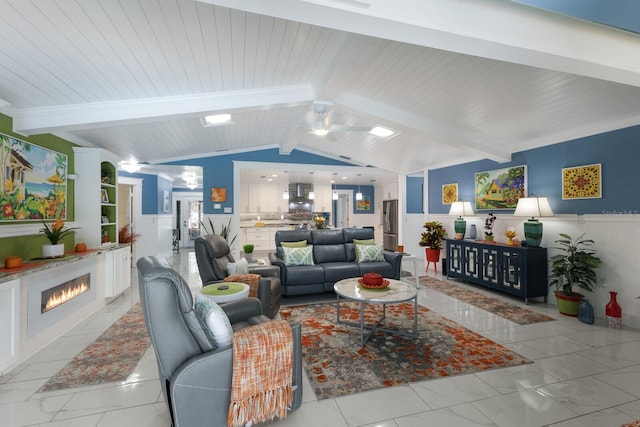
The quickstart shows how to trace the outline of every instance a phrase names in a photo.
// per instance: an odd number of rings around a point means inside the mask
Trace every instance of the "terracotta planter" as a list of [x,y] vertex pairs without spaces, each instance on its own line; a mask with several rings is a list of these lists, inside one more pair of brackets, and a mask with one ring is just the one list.
[[556,291],[555,293],[557,306],[560,313],[568,316],[577,317],[580,303],[581,303],[584,296],[580,294],[576,294],[573,296],[567,296],[562,292]]
[[438,262],[440,258],[440,253],[441,249],[439,248],[425,248],[426,256],[426,260],[429,262]]

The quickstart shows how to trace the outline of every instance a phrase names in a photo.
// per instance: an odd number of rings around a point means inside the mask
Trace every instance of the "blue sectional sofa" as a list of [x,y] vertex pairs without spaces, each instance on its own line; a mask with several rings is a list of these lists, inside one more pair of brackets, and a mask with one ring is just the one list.
[[[288,296],[332,292],[334,283],[345,278],[360,277],[365,273],[376,272],[387,278],[400,279],[401,261],[401,255],[395,252],[383,251],[384,261],[362,262],[356,262],[356,252],[353,240],[366,240],[374,238],[374,230],[367,228],[350,228],[337,230],[295,230],[277,231],[275,235],[276,252],[268,254],[271,264],[280,268],[281,291],[283,295]],[[282,242],[299,242],[306,241],[307,245],[312,245],[313,265],[287,266],[283,258]]]

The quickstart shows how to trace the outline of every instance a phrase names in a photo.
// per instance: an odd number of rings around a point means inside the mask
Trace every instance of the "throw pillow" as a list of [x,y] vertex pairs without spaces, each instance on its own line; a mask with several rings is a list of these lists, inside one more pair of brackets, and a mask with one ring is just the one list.
[[232,341],[233,330],[227,315],[217,303],[209,299],[203,299],[196,302],[195,307],[195,311],[201,324],[203,325],[205,330],[218,348],[230,346]]
[[355,244],[366,245],[373,245],[375,244],[375,240],[373,239],[353,239],[353,243]]
[[313,250],[313,244],[305,247],[296,247],[292,248],[288,247],[283,247],[284,262],[286,266],[297,266],[314,265],[312,252]]
[[235,274],[237,271],[237,265],[238,264],[229,262],[227,265],[227,273],[230,275]]
[[301,240],[303,241],[287,242],[281,242],[281,246],[284,247],[294,248],[295,247],[306,247],[307,245],[307,240]]
[[384,261],[383,250],[381,245],[369,245],[355,244],[356,254],[356,262],[367,262]]
[[236,262],[236,274],[247,274],[249,273],[249,269],[247,259],[243,258]]

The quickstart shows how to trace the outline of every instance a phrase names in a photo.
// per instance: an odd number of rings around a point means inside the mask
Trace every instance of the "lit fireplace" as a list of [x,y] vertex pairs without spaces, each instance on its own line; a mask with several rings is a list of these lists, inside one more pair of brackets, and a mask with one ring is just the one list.
[[41,292],[41,314],[49,311],[82,294],[90,289],[90,274],[88,273]]

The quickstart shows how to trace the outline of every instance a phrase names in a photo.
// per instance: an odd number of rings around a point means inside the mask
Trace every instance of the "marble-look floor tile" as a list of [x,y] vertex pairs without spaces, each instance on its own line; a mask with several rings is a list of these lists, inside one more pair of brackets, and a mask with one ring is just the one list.
[[616,409],[625,414],[634,420],[640,420],[640,399],[635,401],[625,404],[617,406]]
[[347,421],[348,425],[358,426],[418,413],[432,409],[408,386],[398,386],[379,389],[353,395],[339,397],[335,399],[345,420]]
[[97,427],[171,427],[171,419],[167,409],[166,404],[164,402],[147,405],[144,405],[105,413],[102,419]]
[[429,411],[396,419],[397,427],[412,427],[435,426],[476,427],[495,427],[496,425],[480,411],[469,403],[445,408],[436,409]]
[[521,342],[536,339],[536,337],[524,331],[520,325],[510,325],[510,326],[499,328],[483,330],[482,335],[500,344],[507,344]]
[[481,380],[474,375],[462,375],[449,378],[411,383],[410,386],[431,408],[439,408],[452,406],[499,395],[499,393],[485,382]]
[[69,400],[71,396],[56,396],[39,399],[34,399],[21,402],[9,403],[0,405],[0,423],[4,426],[23,426],[47,422],[51,421],[60,410]]
[[473,374],[502,394],[509,394],[521,390],[528,389],[551,383],[557,382],[558,379],[532,364],[526,365],[499,369]]
[[299,409],[289,414],[286,419],[277,421],[276,427],[345,427],[349,426],[342,415],[341,411],[334,399],[323,399],[325,400],[304,403]]
[[38,379],[34,380],[17,382],[12,382],[4,384],[0,384],[0,405],[2,404],[19,402],[28,400],[48,379]]
[[595,375],[594,377],[604,382],[633,395],[637,398],[640,398],[640,364]]
[[10,379],[9,382],[14,382],[32,380],[36,379],[49,378],[53,376],[65,366],[68,364],[69,360],[56,360],[56,361],[37,363],[30,364],[19,373]]
[[470,403],[476,408],[482,412],[485,416],[493,421],[498,427],[539,427],[575,417],[577,414],[559,403],[548,397],[541,394],[534,389],[528,389],[506,395],[487,399]]
[[551,357],[536,360],[536,365],[545,371],[562,381],[600,373],[610,370],[605,366],[577,354],[573,353],[569,354]]
[[556,423],[550,425],[550,427],[594,427],[613,426],[617,427],[629,422],[634,421],[630,417],[613,408],[609,408],[603,410]]
[[585,350],[592,349],[593,347],[588,345],[571,339],[565,336],[556,336],[552,337],[539,338],[534,340],[521,342],[522,346],[530,347],[534,350],[544,353],[548,357],[577,352]]
[[578,414],[582,415],[636,400],[636,397],[607,384],[593,377],[583,377],[564,382],[555,383],[539,387],[536,390],[569,408]]
[[640,341],[631,341],[633,342],[628,342],[596,348],[579,352],[580,355],[583,356],[612,369],[618,369],[633,365],[640,364]]
[[622,343],[623,342],[636,341],[640,340],[640,331],[629,329],[611,329],[603,326],[598,328],[592,328],[588,331],[584,331],[571,334],[571,338],[574,340],[579,341],[594,347],[600,347]]
[[138,383],[94,390],[83,393],[75,394],[63,408],[59,411],[54,420],[60,420],[109,411],[114,411],[136,406],[148,404],[157,402],[158,396],[161,393],[159,381],[147,381],[149,382]]
[[30,426],[33,427],[98,427],[99,424],[104,415],[105,414],[95,414],[92,415],[76,418],[65,420],[48,422],[46,423],[37,424],[37,426]]

